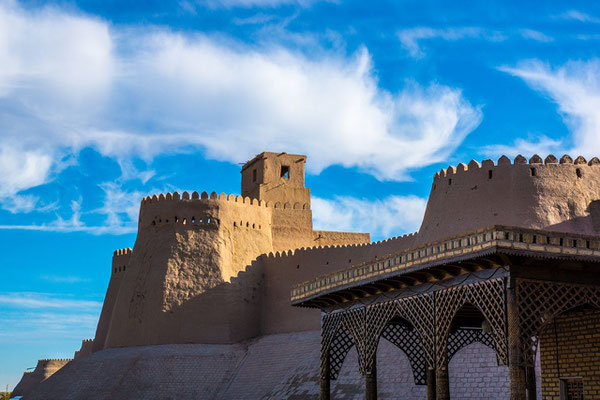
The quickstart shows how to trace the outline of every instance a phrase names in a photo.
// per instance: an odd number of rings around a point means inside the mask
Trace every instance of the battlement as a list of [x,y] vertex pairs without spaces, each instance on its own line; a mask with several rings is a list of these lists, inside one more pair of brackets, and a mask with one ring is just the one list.
[[271,252],[262,256],[271,259],[290,257],[304,253],[308,253],[314,251],[332,249],[369,247],[373,247],[392,243],[398,240],[409,240],[416,237],[418,233],[414,233],[406,234],[388,238],[384,240],[366,243],[356,243],[340,245],[320,245],[309,247],[303,247],[302,248]]
[[122,249],[114,250],[112,262],[112,267],[111,272],[114,274],[126,271],[130,256],[134,253],[131,248],[124,248]]
[[421,241],[433,241],[452,234],[458,230],[469,231],[481,226],[489,226],[503,224],[526,228],[545,229],[592,234],[600,233],[600,161],[596,156],[587,161],[582,155],[574,159],[567,154],[558,159],[551,154],[543,158],[536,154],[528,159],[518,154],[512,162],[507,156],[501,156],[495,164],[492,160],[485,160],[480,163],[474,160],[443,169],[435,174],[423,221],[419,233]]
[[[594,157],[588,161],[582,156],[578,156],[574,161],[569,155],[564,155],[558,160],[552,153],[543,160],[539,155],[535,154],[528,160],[523,155],[517,155],[514,159],[512,163],[508,157],[504,155],[499,158],[496,164],[490,159],[484,160],[480,163],[475,160],[471,160],[468,164],[460,163],[456,166],[450,166],[435,173],[434,180],[453,176],[462,173],[490,169],[488,168],[511,166],[521,166],[528,165],[534,167],[543,166],[549,166],[553,167],[574,165],[579,166],[591,166],[600,165],[600,158]],[[492,179],[494,175],[490,175],[489,178]]]
[[192,192],[191,197],[188,191],[184,191],[181,195],[177,192],[156,195],[144,197],[141,202],[142,206],[152,203],[174,201],[223,201],[249,205],[266,208],[283,209],[291,209],[306,210],[310,209],[310,204],[297,202],[293,204],[286,202],[281,202],[265,201],[242,196],[238,195],[212,192],[210,195],[205,191],[200,194],[196,191]]
[[122,249],[114,250],[113,257],[117,257],[125,255],[128,255],[132,254],[132,249],[130,248],[124,248]]

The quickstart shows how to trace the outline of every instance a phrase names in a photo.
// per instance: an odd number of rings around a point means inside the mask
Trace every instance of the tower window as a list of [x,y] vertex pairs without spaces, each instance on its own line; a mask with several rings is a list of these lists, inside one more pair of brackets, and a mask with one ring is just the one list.
[[257,170],[255,169],[253,169],[252,177],[252,181],[255,182],[256,182],[257,178]]
[[282,166],[281,169],[281,177],[285,179],[289,179],[289,175],[290,171],[289,170],[289,166]]

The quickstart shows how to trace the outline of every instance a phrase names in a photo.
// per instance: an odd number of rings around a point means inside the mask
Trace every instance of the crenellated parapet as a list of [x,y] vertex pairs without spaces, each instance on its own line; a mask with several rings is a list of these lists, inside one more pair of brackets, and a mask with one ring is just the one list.
[[310,209],[310,205],[307,203],[302,203],[296,202],[292,204],[288,202],[281,202],[265,201],[237,195],[231,194],[211,192],[210,195],[205,191],[201,193],[194,191],[191,195],[185,190],[181,195],[177,192],[156,195],[144,197],[141,202],[142,206],[149,203],[154,203],[167,201],[206,200],[231,202],[269,208],[298,209]]
[[[256,227],[265,225],[265,218],[269,220],[267,225],[270,225],[273,213],[287,213],[291,212],[295,214],[299,211],[310,211],[310,203],[270,202],[237,195],[213,192],[209,194],[205,192],[199,193],[195,191],[191,193],[187,192],[180,194],[176,192],[150,196],[143,198],[141,204],[139,225],[141,229],[148,227],[155,227],[173,225],[181,228],[210,229],[216,229],[222,222],[233,224],[238,227]],[[235,210],[232,214],[238,214],[242,217],[239,221],[224,210]],[[230,220],[223,221],[224,216],[231,216]]]
[[112,264],[112,275],[119,274],[126,271],[129,263],[129,260],[133,252],[131,248],[125,248],[119,249],[114,251],[113,255]]
[[[528,161],[523,155],[517,155],[512,162],[508,157],[504,155],[499,158],[495,164],[492,159],[483,160],[481,163],[475,160],[471,160],[468,164],[460,163],[456,166],[450,166],[435,173],[434,178],[434,183],[445,178],[451,178],[460,174],[467,173],[488,172],[489,179],[493,179],[493,174],[490,175],[489,172],[497,167],[504,168],[511,166],[515,167],[519,169],[543,167],[554,168],[564,167],[564,173],[570,173],[575,168],[590,167],[600,165],[600,158],[594,157],[587,161],[583,156],[579,156],[574,159],[565,154],[558,160],[552,153],[544,159],[535,153]],[[537,176],[533,174],[530,176]]]
[[503,224],[528,228],[545,229],[592,234],[600,232],[600,161],[596,156],[587,161],[582,155],[575,158],[565,154],[559,159],[552,154],[543,158],[535,154],[528,159],[519,154],[512,160],[502,155],[497,161],[485,160],[480,163],[474,160],[443,169],[435,174],[423,222],[419,231],[419,241],[433,241],[445,236],[450,236],[457,231],[468,231],[483,226]]

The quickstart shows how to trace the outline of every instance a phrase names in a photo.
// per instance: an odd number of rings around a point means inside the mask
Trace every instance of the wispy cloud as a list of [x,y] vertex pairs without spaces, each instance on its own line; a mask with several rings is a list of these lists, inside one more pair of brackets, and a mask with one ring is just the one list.
[[38,309],[86,310],[98,310],[102,306],[102,302],[86,300],[74,299],[59,296],[54,294],[31,292],[0,292],[0,304],[3,308]]
[[522,79],[535,90],[548,97],[556,106],[572,136],[567,140],[550,139],[542,134],[532,141],[518,140],[514,146],[496,146],[496,149],[509,153],[512,149],[542,148],[556,152],[567,152],[573,154],[581,154],[587,157],[600,155],[600,99],[600,60],[594,59],[589,61],[573,61],[559,67],[555,67],[537,60],[524,61],[515,67],[503,67],[499,69]]
[[77,283],[89,282],[90,280],[89,278],[85,278],[77,276],[69,276],[47,275],[43,275],[39,277],[43,280],[55,283],[66,283],[70,284]]
[[303,7],[308,7],[321,0],[188,0],[180,2],[180,4],[183,9],[189,12],[195,12],[197,7],[222,8],[274,8],[288,5]]
[[398,37],[402,45],[412,58],[421,58],[425,56],[425,50],[423,49],[422,42],[428,40],[441,40],[451,42],[463,40],[478,40],[490,42],[503,42],[512,38],[517,38],[547,43],[555,40],[542,32],[531,29],[524,28],[520,29],[510,29],[505,31],[488,29],[489,28],[469,26],[471,27],[450,27],[444,28],[418,27],[405,29],[398,31]]
[[539,31],[530,29],[522,29],[518,31],[520,32],[520,33],[523,38],[532,40],[545,43],[551,42],[555,39]]
[[372,234],[372,238],[379,239],[401,234],[414,232],[418,230],[424,214],[426,203],[426,199],[415,196],[392,196],[379,200],[370,200],[344,196],[339,196],[332,199],[325,199],[313,197],[311,201],[315,229],[344,231],[367,232]]
[[401,43],[413,58],[422,58],[425,54],[420,45],[420,41],[431,39],[439,39],[447,41],[456,41],[469,38],[479,38],[494,41],[502,41],[507,38],[501,32],[488,30],[480,27],[453,27],[440,29],[428,27],[416,27],[414,28],[404,29],[398,32],[398,36]]
[[591,15],[577,10],[569,10],[557,16],[559,18],[565,20],[570,20],[588,23],[600,23],[600,18]]
[[[119,162],[125,172],[134,156],[149,161],[156,156],[194,149],[203,151],[209,158],[237,163],[250,157],[275,143],[291,152],[306,153],[311,159],[310,172],[317,173],[331,165],[354,167],[384,180],[408,179],[410,170],[446,159],[482,119],[481,110],[466,100],[459,89],[437,84],[408,83],[400,90],[391,92],[380,87],[367,48],[350,55],[326,50],[309,41],[314,51],[293,50],[274,43],[248,45],[225,38],[198,34],[175,33],[157,28],[120,30],[96,19],[65,13],[56,8],[39,11],[24,10],[15,3],[0,3],[0,97],[3,113],[0,123],[3,139],[0,149],[0,197],[19,196],[21,191],[50,181],[60,166],[60,161],[88,146]],[[74,211],[72,220],[21,228],[43,230],[101,232],[105,227],[87,227]],[[126,217],[108,203],[97,211],[106,213],[108,223],[130,232],[132,227],[122,227]],[[135,206],[116,196],[111,187],[104,186],[107,202],[118,205],[131,218]],[[35,198],[22,198],[4,206],[17,211],[32,210]],[[153,171],[144,171],[142,181],[152,176]],[[2,229],[15,228],[5,224]]]

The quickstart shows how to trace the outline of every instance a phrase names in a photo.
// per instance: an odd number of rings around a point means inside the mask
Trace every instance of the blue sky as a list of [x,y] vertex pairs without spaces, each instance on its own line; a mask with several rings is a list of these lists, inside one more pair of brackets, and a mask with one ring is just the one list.
[[74,1],[0,1],[0,240],[2,244],[0,294],[0,386],[16,384],[25,368],[34,366],[37,358],[70,357],[83,338],[92,338],[108,280],[113,249],[133,246],[140,198],[148,194],[177,190],[200,190],[239,193],[239,164],[264,150],[308,154],[307,184],[311,189],[316,228],[367,231],[376,239],[418,230],[433,173],[450,164],[517,154],[600,155],[600,5],[596,2],[560,2],[486,1],[479,2],[393,1],[387,2],[290,0]]

